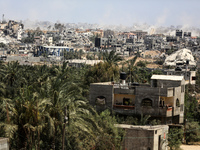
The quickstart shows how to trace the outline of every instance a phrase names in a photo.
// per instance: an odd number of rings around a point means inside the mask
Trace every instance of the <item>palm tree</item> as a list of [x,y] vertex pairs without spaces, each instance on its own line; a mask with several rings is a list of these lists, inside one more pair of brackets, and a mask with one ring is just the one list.
[[[0,122],[1,134],[10,138],[10,143],[11,149],[59,149],[63,148],[80,149],[90,149],[95,146],[99,148],[108,145],[109,148],[113,148],[118,142],[111,138],[111,135],[115,136],[118,132],[111,128],[114,121],[110,118],[105,122],[107,115],[99,116],[93,108],[88,105],[88,101],[86,98],[88,95],[88,87],[85,83],[85,76],[87,76],[86,71],[90,68],[86,66],[84,69],[75,68],[71,67],[67,67],[67,63],[65,63],[61,66],[52,66],[51,68],[45,65],[41,66],[21,66],[17,63],[11,63],[9,64],[0,66],[0,68],[2,75],[0,73],[0,109],[1,113]],[[91,79],[98,71],[100,76],[95,76],[99,80],[110,80],[111,75],[115,72],[118,73],[117,68],[106,63],[102,63],[96,66],[92,73]],[[9,91],[11,88],[14,92],[13,96]],[[105,71],[105,75],[101,73]]]
[[124,138],[122,138],[124,134],[123,130],[120,129],[115,127],[114,124],[118,123],[117,122],[115,117],[111,115],[112,114],[108,111],[110,110],[106,110],[101,113],[101,114],[97,116],[96,120],[98,124],[100,129],[95,132],[96,135],[94,140],[95,142],[94,148],[97,150],[106,149],[112,149],[112,150],[116,149],[120,149],[122,140]]
[[118,55],[120,54],[115,54],[115,51],[112,50],[109,54],[107,51],[103,54],[103,58],[106,63],[107,61],[109,65],[110,63],[111,67],[113,65],[117,65],[117,62],[121,61],[123,59]]
[[[45,119],[49,116],[47,110],[46,112],[46,107],[47,105],[51,105],[50,101],[47,99],[41,99],[40,95],[37,93],[33,93],[32,91],[32,87],[27,87],[25,88],[20,90],[20,95],[14,99],[13,100],[5,99],[4,100],[2,105],[0,106],[2,107],[4,112],[9,112],[8,115],[6,123],[1,125],[4,127],[5,131],[9,138],[16,138],[20,140],[18,140],[17,149],[25,148],[30,147],[28,148],[33,147],[32,143],[35,143],[37,138],[37,145],[35,145],[35,148],[40,149],[40,134],[42,131],[42,129],[45,125]],[[8,127],[12,127],[10,132]]]

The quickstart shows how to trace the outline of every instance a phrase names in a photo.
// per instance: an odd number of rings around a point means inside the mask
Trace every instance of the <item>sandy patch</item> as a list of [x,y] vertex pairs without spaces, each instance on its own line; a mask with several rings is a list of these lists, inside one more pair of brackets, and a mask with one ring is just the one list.
[[200,145],[182,145],[179,147],[183,149],[181,150],[200,150]]

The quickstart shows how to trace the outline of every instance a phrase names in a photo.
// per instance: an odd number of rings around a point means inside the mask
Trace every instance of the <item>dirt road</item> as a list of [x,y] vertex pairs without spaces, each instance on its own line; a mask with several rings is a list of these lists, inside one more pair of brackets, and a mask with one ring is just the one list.
[[200,150],[200,145],[182,145],[180,146],[182,150]]

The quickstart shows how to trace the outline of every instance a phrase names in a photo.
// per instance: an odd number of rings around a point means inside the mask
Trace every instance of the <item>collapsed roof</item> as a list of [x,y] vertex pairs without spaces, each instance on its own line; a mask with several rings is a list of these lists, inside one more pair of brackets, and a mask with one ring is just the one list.
[[184,48],[185,49],[181,49],[177,51],[166,57],[165,61],[163,65],[168,66],[176,66],[177,64],[181,64],[183,65],[188,63],[188,65],[192,66],[196,66],[196,61],[195,61],[193,56],[191,50]]

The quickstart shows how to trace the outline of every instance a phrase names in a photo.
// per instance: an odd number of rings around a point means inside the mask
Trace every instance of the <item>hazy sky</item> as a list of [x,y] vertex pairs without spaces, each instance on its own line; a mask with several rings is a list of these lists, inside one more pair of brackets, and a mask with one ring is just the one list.
[[120,25],[120,24],[130,26],[134,23],[147,23],[151,25],[159,26],[182,25],[189,26],[193,26],[200,27],[200,0],[0,0],[0,17],[4,13],[6,19],[18,20],[23,20],[28,19],[34,21],[36,20],[41,21],[49,21],[54,22],[59,21],[63,23],[75,23],[82,22],[103,24]]

